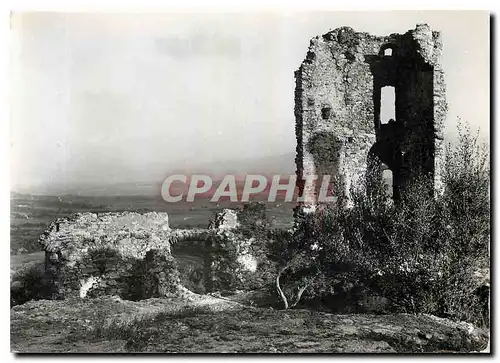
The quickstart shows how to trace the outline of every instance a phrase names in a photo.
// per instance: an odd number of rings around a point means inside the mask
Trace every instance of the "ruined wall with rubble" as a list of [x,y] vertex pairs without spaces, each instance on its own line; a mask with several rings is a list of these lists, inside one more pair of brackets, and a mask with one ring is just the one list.
[[205,287],[207,291],[236,290],[252,289],[261,286],[266,276],[269,262],[264,252],[267,240],[252,236],[245,235],[241,229],[241,222],[238,217],[240,211],[228,209],[224,209],[214,217],[209,226],[210,236],[206,241],[205,248]]
[[[348,27],[342,27],[312,39],[305,59],[296,73],[295,107],[297,148],[296,160],[299,190],[310,200],[316,200],[318,193],[318,185],[305,185],[303,181],[307,175],[317,175],[320,181],[323,175],[333,175],[332,186],[336,195],[348,195],[351,185],[356,183],[371,166],[373,159],[383,163],[393,172],[396,195],[405,183],[420,175],[431,175],[435,181],[435,186],[439,187],[439,171],[442,160],[443,127],[447,109],[443,71],[439,61],[442,47],[440,34],[426,25],[418,25],[415,29],[402,34],[393,34],[381,37],[355,31]],[[395,90],[395,120],[380,120],[380,89],[385,86],[393,86]]]
[[64,298],[78,295],[82,297],[104,295],[117,295],[128,299],[137,300],[145,298],[162,296],[182,290],[175,262],[171,254],[171,243],[179,237],[169,227],[167,214],[154,212],[142,214],[130,212],[120,213],[79,213],[54,221],[39,239],[45,251],[45,271],[54,288],[54,298]]
[[204,260],[205,290],[210,291],[243,289],[255,280],[258,264],[255,251],[255,238],[244,237],[238,229],[240,224],[235,210],[226,209],[215,215],[208,229],[169,229],[168,214],[152,212],[143,214],[132,212],[104,213],[77,213],[54,221],[41,236],[39,240],[45,251],[45,272],[53,291],[53,298],[57,299],[78,296],[82,298],[109,295],[116,295],[129,300],[139,300],[149,298],[192,293],[182,286],[177,263],[171,252],[173,244],[195,243],[203,249]]

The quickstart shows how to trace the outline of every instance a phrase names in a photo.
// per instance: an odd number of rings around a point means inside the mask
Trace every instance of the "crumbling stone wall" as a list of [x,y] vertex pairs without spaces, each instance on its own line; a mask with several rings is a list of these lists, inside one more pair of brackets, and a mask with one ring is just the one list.
[[264,252],[266,240],[243,233],[238,216],[238,210],[225,209],[221,212],[216,214],[209,227],[211,234],[206,241],[205,250],[205,287],[207,291],[236,290],[254,289],[260,286],[267,277],[268,271],[268,262]]
[[243,239],[236,231],[239,225],[236,211],[229,209],[225,209],[221,212],[216,214],[214,218],[210,223],[209,228],[212,234],[206,241],[205,248],[205,287],[207,291],[230,290],[243,287],[245,280],[246,272],[251,271],[255,271],[257,264],[255,259],[251,254],[249,248],[252,244],[251,240]]
[[[380,164],[385,164],[393,173],[394,197],[398,196],[401,189],[409,181],[420,175],[429,175],[434,178],[436,187],[440,186],[439,171],[442,160],[443,127],[447,109],[443,71],[439,61],[442,47],[440,32],[432,31],[428,25],[419,25],[414,29],[402,34],[393,34],[381,37],[355,31],[348,27],[341,27],[311,40],[307,56],[296,73],[295,106],[297,146],[296,160],[299,191],[310,201],[316,201],[320,184],[305,185],[304,178],[315,174],[321,182],[323,175],[333,175],[332,187],[337,196],[348,196],[350,188],[367,171],[372,174],[377,173],[381,177]],[[380,120],[381,88],[385,86],[393,86],[395,90],[395,120]]]
[[239,223],[236,211],[227,209],[215,215],[208,229],[177,230],[169,228],[167,213],[148,213],[142,214],[130,212],[114,213],[79,213],[54,221],[39,239],[45,251],[45,272],[53,288],[53,298],[81,297],[82,298],[106,295],[117,295],[125,299],[136,300],[173,295],[188,295],[192,293],[181,285],[177,262],[171,253],[171,246],[180,241],[205,241],[204,258],[205,289],[209,291],[243,289],[253,278],[258,265],[254,250],[255,239],[245,237],[238,231]]
[[40,239],[46,254],[45,269],[55,288],[55,298],[64,298],[70,296],[78,296],[82,297],[102,295],[117,295],[135,300],[143,298],[164,296],[182,290],[176,266],[170,250],[170,245],[177,236],[169,229],[167,213],[124,213],[81,213],[58,219],[52,223]]

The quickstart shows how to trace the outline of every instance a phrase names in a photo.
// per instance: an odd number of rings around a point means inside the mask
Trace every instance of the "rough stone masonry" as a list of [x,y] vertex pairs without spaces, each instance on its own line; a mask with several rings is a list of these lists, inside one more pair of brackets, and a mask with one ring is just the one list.
[[[439,173],[443,150],[443,127],[447,109],[443,72],[440,62],[442,47],[440,32],[432,31],[428,25],[417,25],[415,29],[402,34],[393,34],[381,37],[355,31],[348,27],[342,27],[312,39],[306,58],[296,72],[295,108],[297,148],[296,161],[299,191],[309,200],[315,201],[319,192],[319,186],[303,182],[307,176],[317,175],[320,181],[323,175],[332,175],[331,186],[336,194],[348,196],[350,187],[364,175],[375,175],[382,178],[383,169],[392,171],[393,198],[397,198],[405,184],[421,175],[428,175],[434,178],[434,188],[440,188]],[[393,92],[393,118],[383,119],[384,95],[388,89]]]
[[246,239],[235,231],[239,225],[237,213],[232,210],[226,209],[216,214],[208,229],[170,229],[167,213],[108,212],[104,213],[77,213],[55,220],[40,237],[39,241],[45,251],[45,276],[50,283],[50,297],[57,299],[79,296],[83,298],[111,295],[116,295],[127,300],[140,300],[154,297],[177,296],[191,296],[192,292],[182,286],[177,263],[171,251],[172,245],[185,243],[189,244],[205,240],[205,287],[207,291],[226,289],[230,287],[242,287],[254,278],[258,263],[252,251],[253,238]]
[[45,251],[45,274],[51,285],[51,298],[62,298],[80,296],[81,298],[108,295],[117,295],[124,299],[139,300],[153,297],[176,296],[184,296],[193,294],[182,286],[176,262],[171,252],[171,245],[185,239],[206,238],[207,231],[198,229],[182,230],[169,228],[168,213],[107,212],[103,213],[87,213],[74,214],[54,221],[40,237],[39,241]]

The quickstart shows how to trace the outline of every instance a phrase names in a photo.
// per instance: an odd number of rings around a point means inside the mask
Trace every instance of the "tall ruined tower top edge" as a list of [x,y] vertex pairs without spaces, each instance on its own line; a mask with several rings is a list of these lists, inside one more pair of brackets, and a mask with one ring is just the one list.
[[315,52],[326,47],[330,49],[333,56],[341,49],[352,49],[357,52],[361,52],[367,55],[374,55],[381,54],[384,47],[393,47],[398,48],[407,53],[412,57],[419,55],[422,61],[434,67],[441,68],[440,65],[442,50],[442,41],[440,32],[432,29],[428,24],[417,24],[414,29],[410,29],[404,33],[393,33],[385,36],[373,35],[367,32],[358,32],[348,26],[342,26],[329,31],[323,34],[311,38],[307,55],[296,73],[296,75],[302,71],[303,67],[314,63],[314,56]]

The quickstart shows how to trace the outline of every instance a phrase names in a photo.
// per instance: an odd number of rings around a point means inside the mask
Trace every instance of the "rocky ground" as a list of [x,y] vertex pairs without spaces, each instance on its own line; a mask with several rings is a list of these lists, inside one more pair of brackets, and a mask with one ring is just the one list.
[[[177,243],[173,243],[172,253],[187,281],[177,281],[177,293],[170,292],[158,294],[165,297],[131,301],[107,294],[97,298],[69,296],[64,300],[27,300],[47,297],[34,293],[15,302],[20,304],[11,308],[11,351],[23,353],[110,353],[133,352],[199,353],[390,353],[447,352],[478,352],[487,349],[489,332],[466,323],[457,323],[431,316],[399,314],[395,315],[376,315],[360,314],[338,315],[308,310],[275,310],[261,306],[269,306],[268,294],[262,292],[228,293],[201,295],[205,288],[197,290],[204,277],[194,266],[203,266],[203,255],[197,250],[183,248]],[[147,248],[140,248],[140,242],[162,245],[155,237],[157,233],[145,234],[143,229],[154,229],[161,236],[174,233],[168,229],[165,216],[161,214],[150,215],[151,219],[139,216],[135,220],[136,213],[122,213],[118,215],[97,215],[86,213],[79,221],[87,221],[90,227],[53,225],[55,233],[45,235],[44,245],[54,257],[54,265],[61,265],[60,261],[81,260],[73,257],[85,254],[89,244],[122,245],[114,242],[122,229],[127,231],[120,241],[129,241],[122,246],[129,255],[137,257]],[[21,254],[14,257],[11,263],[11,304],[13,287],[18,286],[20,292],[44,289],[40,279],[46,266],[44,253],[37,252],[32,254]],[[159,228],[148,228],[150,221],[157,221]],[[122,225],[116,232],[117,218]],[[188,241],[195,246],[201,241]],[[107,217],[113,218],[113,223],[108,223]],[[61,248],[69,243],[71,248]]]
[[135,302],[122,300],[117,297],[107,297],[85,300],[77,299],[61,301],[33,301],[11,308],[11,350],[17,352],[77,353],[92,352],[108,353],[123,352],[169,352],[244,353],[248,352],[269,353],[364,353],[475,352],[486,350],[488,343],[488,332],[465,323],[455,323],[447,320],[425,315],[416,316],[404,314],[392,315],[337,315],[306,310],[277,310],[249,307],[231,300],[201,295],[194,295],[188,299],[151,299]]

